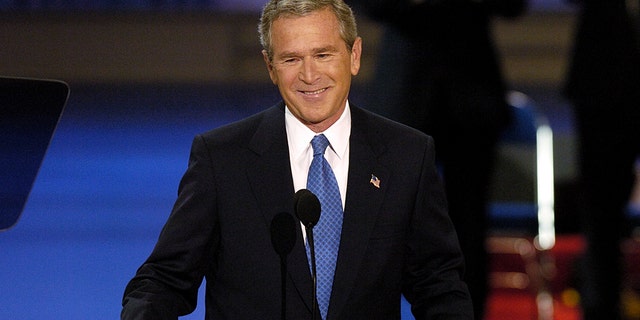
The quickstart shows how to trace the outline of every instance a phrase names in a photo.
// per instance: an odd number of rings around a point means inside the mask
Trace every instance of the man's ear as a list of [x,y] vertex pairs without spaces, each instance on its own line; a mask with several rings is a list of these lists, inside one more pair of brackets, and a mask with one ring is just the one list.
[[268,69],[268,71],[271,71],[272,67],[270,60],[268,56],[268,54],[266,50],[262,50],[261,52],[263,56],[263,60],[264,60]]
[[271,79],[274,84],[277,84],[277,76],[274,69],[273,65],[270,59],[266,50],[262,50],[263,60],[264,60]]
[[351,54],[351,74],[355,77],[358,73],[361,65],[362,45],[362,38],[358,37],[357,37],[352,47]]

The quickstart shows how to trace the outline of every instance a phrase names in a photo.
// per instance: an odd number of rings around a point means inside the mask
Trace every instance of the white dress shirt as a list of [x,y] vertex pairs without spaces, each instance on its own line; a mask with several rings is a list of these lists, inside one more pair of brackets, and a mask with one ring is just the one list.
[[287,107],[285,113],[285,122],[294,188],[297,191],[301,189],[306,189],[308,172],[313,158],[313,150],[311,145],[311,141],[314,136],[322,133],[326,136],[331,146],[326,149],[324,155],[331,167],[336,178],[340,192],[343,210],[345,205],[349,162],[349,141],[351,129],[351,120],[349,104],[348,101],[342,115],[333,125],[323,132],[319,133],[314,132],[302,123],[291,113]]

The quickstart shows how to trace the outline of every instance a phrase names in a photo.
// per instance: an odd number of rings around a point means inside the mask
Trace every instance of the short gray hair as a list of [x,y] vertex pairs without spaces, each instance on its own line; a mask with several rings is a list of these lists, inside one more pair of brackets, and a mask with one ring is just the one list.
[[340,28],[340,36],[345,42],[349,50],[351,50],[355,41],[358,36],[356,21],[354,14],[350,7],[341,0],[271,0],[264,6],[258,27],[260,42],[270,61],[273,56],[271,33],[271,28],[274,21],[283,16],[296,16],[301,17],[323,9],[328,8],[335,14],[338,20]]

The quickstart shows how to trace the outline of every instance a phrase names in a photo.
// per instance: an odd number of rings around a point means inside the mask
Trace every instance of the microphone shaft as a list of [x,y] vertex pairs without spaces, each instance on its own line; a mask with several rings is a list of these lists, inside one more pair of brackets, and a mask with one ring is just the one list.
[[316,312],[318,307],[317,304],[317,274],[316,269],[315,248],[313,238],[313,233],[312,228],[307,228],[307,239],[309,243],[310,252],[311,260],[312,273],[313,285],[313,289],[312,312],[312,319],[315,320],[316,318]]
[[284,255],[282,256],[281,257],[281,293],[282,297],[281,300],[281,318],[282,320],[286,320],[286,281],[287,267],[286,256]]

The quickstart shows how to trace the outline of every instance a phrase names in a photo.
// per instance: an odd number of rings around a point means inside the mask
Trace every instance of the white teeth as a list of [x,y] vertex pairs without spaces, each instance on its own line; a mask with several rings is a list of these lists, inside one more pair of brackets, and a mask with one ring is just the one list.
[[305,91],[304,94],[311,95],[318,94],[323,92],[327,89],[319,89],[321,90],[311,91],[312,92]]

